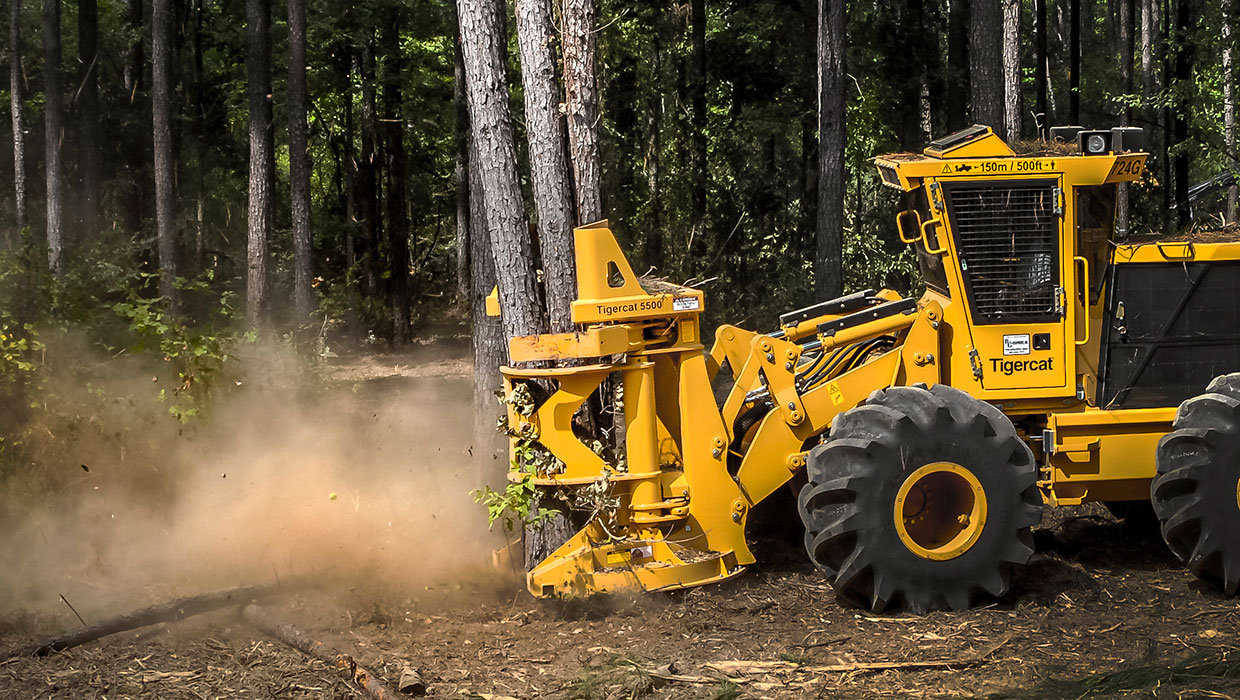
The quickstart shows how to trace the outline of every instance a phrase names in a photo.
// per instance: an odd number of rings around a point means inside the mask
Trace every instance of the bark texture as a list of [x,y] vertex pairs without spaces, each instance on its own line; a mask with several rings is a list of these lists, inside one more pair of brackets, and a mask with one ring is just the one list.
[[387,115],[384,121],[387,188],[388,237],[387,241],[389,286],[388,299],[392,322],[392,338],[395,345],[400,346],[409,343],[412,312],[409,285],[409,228],[406,197],[403,104],[401,85],[403,61],[399,45],[401,18],[399,9],[393,9],[383,30],[385,39],[384,106]]
[[506,337],[537,334],[542,330],[541,312],[531,259],[531,245],[517,172],[514,135],[508,101],[508,90],[504,59],[503,5],[496,0],[459,0],[458,8],[472,129],[476,142],[476,157],[471,161],[478,170],[497,277],[504,332]]
[[10,96],[14,165],[14,187],[16,222],[16,230],[11,234],[6,236],[6,243],[10,245],[16,244],[20,239],[21,231],[28,223],[26,183],[25,154],[24,108],[22,97],[22,49],[20,16],[21,0],[9,0],[9,38]]
[[173,65],[175,59],[172,43],[173,21],[172,0],[152,0],[152,123],[158,259],[160,272],[159,289],[167,305],[174,311],[178,308],[175,281],[178,270],[177,251],[175,172],[176,168],[172,137]]
[[456,223],[455,254],[455,268],[457,283],[457,292],[462,301],[470,298],[470,205],[471,193],[469,183],[469,132],[468,107],[465,92],[465,74],[458,33],[454,42],[454,97],[456,122],[454,172]]
[[1021,88],[1022,78],[1020,29],[1021,25],[1021,0],[1002,0],[1003,22],[1002,53],[1004,105],[1003,112],[1004,133],[1007,140],[1014,141],[1022,139],[1022,101]]
[[378,140],[376,110],[374,50],[372,40],[368,38],[360,50],[358,66],[361,78],[361,159],[358,165],[358,212],[361,219],[361,249],[358,256],[362,269],[363,291],[367,296],[374,297],[378,291],[378,241],[382,232],[379,216],[380,206],[379,202],[378,157],[376,152]]
[[1069,8],[1069,33],[1068,37],[1069,47],[1069,122],[1073,125],[1080,125],[1080,81],[1081,59],[1080,34],[1081,33],[1080,0],[1068,0]]
[[692,177],[691,226],[700,234],[703,229],[707,206],[707,187],[709,179],[707,137],[708,121],[706,91],[706,28],[707,16],[705,0],[690,0],[691,50],[688,60],[686,80],[690,99],[692,146]]
[[1034,73],[1036,108],[1038,122],[1039,136],[1045,138],[1053,119],[1049,111],[1048,100],[1048,76],[1047,15],[1047,0],[1033,0],[1034,44],[1035,69]]
[[98,235],[99,183],[99,117],[97,77],[98,73],[97,37],[98,33],[98,15],[97,0],[78,0],[78,57],[80,72],[75,102],[77,117],[79,189],[78,216],[81,223],[81,233],[87,236]]
[[[504,481],[507,470],[506,445],[495,427],[495,419],[500,410],[494,395],[503,387],[499,367],[507,362],[507,348],[501,319],[486,315],[485,298],[497,284],[488,223],[482,192],[480,169],[471,168],[468,172],[469,193],[470,293],[474,371],[473,397],[474,401],[473,429],[474,459],[478,469],[478,483],[498,488]],[[477,161],[476,146],[471,137],[467,146],[471,164]]]
[[274,185],[272,175],[273,151],[270,50],[270,0],[247,0],[247,60],[249,115],[249,167],[246,320],[252,326],[259,326],[265,319],[267,296],[267,268],[268,248],[272,227],[272,201]]
[[954,132],[968,125],[968,108],[970,94],[969,75],[969,24],[970,6],[968,0],[948,0],[948,67],[946,85],[947,98],[946,103],[946,124],[948,132]]
[[[532,189],[538,224],[539,244],[544,273],[545,289],[551,332],[562,333],[572,330],[570,305],[576,294],[573,236],[573,207],[569,184],[564,123],[559,110],[559,91],[555,73],[554,31],[551,0],[516,0],[516,23],[520,50]],[[594,198],[598,198],[597,141],[595,137]]]
[[603,218],[601,198],[601,171],[599,151],[599,135],[600,119],[598,89],[595,74],[595,65],[597,48],[596,29],[596,0],[563,0],[564,75],[569,139],[576,197],[577,219],[580,224],[592,223]]
[[819,172],[815,260],[815,290],[819,298],[826,299],[841,295],[843,290],[842,263],[842,240],[845,181],[844,159],[845,135],[845,13],[844,0],[818,0],[818,26],[817,30],[818,80]]
[[63,236],[61,191],[62,173],[61,148],[63,137],[62,123],[61,48],[61,16],[59,0],[43,0],[43,32],[45,87],[45,163],[46,185],[46,238],[49,268],[57,276],[63,275]]
[[308,98],[306,68],[306,0],[287,0],[289,38],[288,99],[290,180],[292,232],[294,255],[294,297],[297,320],[302,323],[314,309],[310,171],[311,167],[308,140],[307,107]]
[[[1119,35],[1121,90],[1124,95],[1132,95],[1134,88],[1133,76],[1135,0],[1119,0],[1119,10],[1120,20]],[[1120,240],[1127,236],[1129,228],[1129,187],[1127,183],[1120,183],[1117,187],[1116,220],[1116,235]],[[1122,126],[1130,126],[1132,118],[1132,108],[1127,103],[1121,108],[1120,121]]]
[[[1197,15],[1194,0],[1172,0],[1174,11],[1174,24],[1168,25],[1174,28],[1175,37],[1173,67],[1173,80],[1176,89],[1172,120],[1175,144],[1182,144],[1188,140],[1188,115],[1193,101],[1192,70],[1195,50],[1194,37],[1194,19]],[[1189,180],[1189,154],[1181,147],[1174,156],[1174,190],[1177,225],[1182,231],[1191,222],[1191,207],[1188,200]]]
[[[1227,156],[1227,167],[1233,170],[1240,169],[1240,159],[1237,152],[1236,115],[1236,94],[1234,62],[1236,31],[1230,24],[1236,20],[1236,3],[1232,0],[1223,0],[1222,41],[1223,101],[1224,137]],[[1237,222],[1238,214],[1238,188],[1234,185],[1228,188],[1224,215],[1226,223],[1233,224]]]
[[128,149],[126,160],[129,184],[125,191],[125,229],[134,233],[140,232],[144,226],[152,199],[146,173],[147,162],[146,157],[147,131],[144,126],[148,107],[143,104],[145,53],[143,38],[144,6],[142,0],[127,0],[126,26],[134,40],[127,48],[123,73],[123,79],[128,98],[132,123],[137,126],[138,133],[131,135],[133,142],[142,146]]
[[1000,0],[974,0],[970,4],[969,73],[971,105],[971,121],[991,127],[1001,136],[1005,138],[1002,42],[1004,25],[1000,8]]

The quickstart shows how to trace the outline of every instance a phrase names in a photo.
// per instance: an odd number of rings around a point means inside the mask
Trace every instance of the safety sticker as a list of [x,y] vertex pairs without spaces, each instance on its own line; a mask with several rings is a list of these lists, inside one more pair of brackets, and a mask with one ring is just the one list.
[[844,401],[844,396],[837,383],[832,383],[828,385],[828,391],[834,405],[841,405]]
[[685,311],[696,310],[700,308],[700,300],[695,297],[675,297],[673,300],[673,311]]
[[1007,356],[1012,355],[1029,355],[1031,352],[1030,334],[1005,334],[1003,337],[1003,355]]

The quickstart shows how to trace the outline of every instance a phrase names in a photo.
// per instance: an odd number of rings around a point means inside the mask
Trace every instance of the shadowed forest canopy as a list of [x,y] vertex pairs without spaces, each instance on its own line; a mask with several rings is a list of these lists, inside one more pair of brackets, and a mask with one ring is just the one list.
[[[639,272],[705,287],[709,319],[763,327],[785,308],[804,304],[841,286],[916,289],[915,268],[893,229],[899,196],[881,188],[869,160],[882,152],[919,149],[933,137],[981,120],[1012,140],[1035,138],[1046,125],[1078,123],[1095,129],[1128,123],[1146,128],[1153,157],[1147,179],[1131,189],[1129,230],[1146,232],[1187,224],[1186,187],[1235,166],[1234,56],[1236,0],[819,0],[620,2],[612,0],[382,0],[362,4],[312,0],[8,0],[9,158],[0,159],[3,317],[10,336],[32,341],[40,326],[84,324],[97,344],[117,350],[145,332],[166,344],[253,328],[277,330],[316,352],[374,342],[399,345],[446,325],[460,326],[511,262],[546,272],[548,296],[572,297],[569,226],[608,217]],[[1234,219],[1235,188],[1195,205],[1196,223]],[[568,301],[530,299],[532,327],[544,327]]]

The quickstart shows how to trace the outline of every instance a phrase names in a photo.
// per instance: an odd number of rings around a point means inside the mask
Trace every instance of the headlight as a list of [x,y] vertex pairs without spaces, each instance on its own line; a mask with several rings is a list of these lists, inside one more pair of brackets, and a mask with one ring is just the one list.
[[1103,155],[1110,152],[1111,146],[1111,131],[1092,130],[1090,131],[1081,131],[1077,136],[1077,140],[1078,150],[1084,155],[1090,156]]

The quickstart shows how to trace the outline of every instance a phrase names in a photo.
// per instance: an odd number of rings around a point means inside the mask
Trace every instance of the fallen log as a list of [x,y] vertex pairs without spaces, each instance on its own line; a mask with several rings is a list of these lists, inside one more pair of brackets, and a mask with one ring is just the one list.
[[374,673],[358,664],[351,656],[326,645],[302,632],[290,624],[281,623],[260,607],[250,604],[243,609],[243,618],[260,631],[306,654],[324,661],[360,687],[377,700],[394,700],[402,697],[380,680]]
[[171,622],[233,605],[241,605],[278,592],[277,586],[265,585],[236,588],[182,598],[127,613],[75,631],[3,652],[3,659],[25,656],[45,656],[53,652],[69,649],[110,635],[164,622]]

